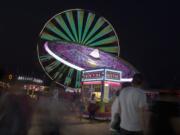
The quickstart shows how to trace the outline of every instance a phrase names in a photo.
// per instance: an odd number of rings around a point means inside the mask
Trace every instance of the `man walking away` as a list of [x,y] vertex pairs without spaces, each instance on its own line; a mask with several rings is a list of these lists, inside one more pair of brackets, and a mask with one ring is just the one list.
[[146,131],[145,126],[146,128],[145,116],[145,109],[147,105],[146,98],[146,96],[141,87],[143,83],[143,78],[141,74],[139,73],[138,73],[134,75],[132,83],[132,86],[126,87],[123,89],[122,90],[119,97],[120,109],[121,113],[120,118],[121,116],[120,131],[121,135],[144,135],[142,134]]

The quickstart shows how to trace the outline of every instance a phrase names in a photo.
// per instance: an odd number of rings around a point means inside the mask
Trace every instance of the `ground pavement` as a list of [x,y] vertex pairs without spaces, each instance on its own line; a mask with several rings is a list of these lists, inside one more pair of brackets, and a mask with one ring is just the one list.
[[82,119],[80,122],[80,119],[78,117],[74,116],[68,116],[66,119],[65,117],[66,121],[65,125],[67,125],[62,129],[64,129],[63,131],[64,135],[110,135],[109,126],[109,121],[94,121],[92,122],[87,119]]
[[[51,100],[47,100],[43,99],[43,100],[39,102],[32,118],[31,126],[28,132],[28,135],[43,135],[42,131],[51,131],[55,128],[54,132],[58,127],[58,131],[59,130],[61,135],[110,135],[109,126],[109,121],[90,121],[87,119],[81,119],[80,121],[78,109],[70,109],[70,106],[74,106],[65,102],[56,102]],[[53,125],[57,123],[61,123],[56,125]],[[59,125],[59,127],[55,126]]]

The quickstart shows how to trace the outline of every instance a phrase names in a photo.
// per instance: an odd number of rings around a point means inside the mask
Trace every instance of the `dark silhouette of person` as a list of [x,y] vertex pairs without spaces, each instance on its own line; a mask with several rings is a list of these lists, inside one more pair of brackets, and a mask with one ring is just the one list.
[[[15,89],[11,90],[12,89],[1,88],[0,103],[0,135],[26,135],[28,130],[31,112],[32,112],[30,105],[30,102],[24,90]],[[4,81],[5,73],[1,68],[0,73],[0,81]]]
[[179,105],[177,101],[176,101],[172,99],[176,96],[170,93],[160,93],[159,98],[158,100],[154,101],[153,100],[152,108],[151,106],[150,110],[152,113],[151,117],[150,118],[150,126],[149,135],[161,135],[159,134],[168,135],[176,135],[176,134],[173,127],[172,122],[172,118],[177,117],[179,117],[179,111],[178,107]]
[[89,113],[89,118],[90,120],[94,120],[95,119],[95,115],[97,108],[95,96],[95,94],[92,94],[92,95],[89,101],[88,111]]

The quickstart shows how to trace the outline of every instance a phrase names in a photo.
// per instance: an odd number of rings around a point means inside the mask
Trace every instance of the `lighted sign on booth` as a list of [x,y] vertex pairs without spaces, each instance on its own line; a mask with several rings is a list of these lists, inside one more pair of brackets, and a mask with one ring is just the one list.
[[121,81],[121,71],[114,70],[108,69],[98,69],[94,70],[87,70],[82,72],[82,82],[93,81],[106,81],[104,80],[108,81],[112,81],[119,82]]
[[105,69],[105,80],[111,81],[115,81],[120,82],[121,80],[121,71],[112,70],[108,69]]
[[104,69],[98,69],[96,70],[87,70],[82,72],[82,80],[83,82],[90,81],[100,81],[104,79]]

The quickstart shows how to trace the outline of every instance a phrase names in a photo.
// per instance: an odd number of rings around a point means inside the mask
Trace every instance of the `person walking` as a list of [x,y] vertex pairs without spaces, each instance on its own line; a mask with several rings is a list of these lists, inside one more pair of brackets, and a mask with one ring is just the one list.
[[145,110],[147,106],[146,96],[144,92],[143,91],[142,86],[144,79],[143,81],[143,76],[139,73],[138,73],[133,76],[132,86],[126,87],[121,90],[119,97],[119,103],[120,109],[119,107],[120,112],[120,116],[121,120],[120,125],[120,134],[123,135],[143,135],[146,131],[146,126],[147,124],[145,120]]
[[95,115],[97,106],[96,105],[96,101],[95,94],[92,94],[91,98],[89,100],[88,110],[89,114],[89,118],[90,120],[94,120],[95,119]]
[[112,104],[111,109],[111,119],[110,126],[110,130],[114,132],[118,132],[119,134],[120,130],[120,111],[119,96],[120,92],[123,88],[131,86],[131,83],[129,82],[126,82],[122,83],[122,84],[121,88],[116,91],[115,97]]

